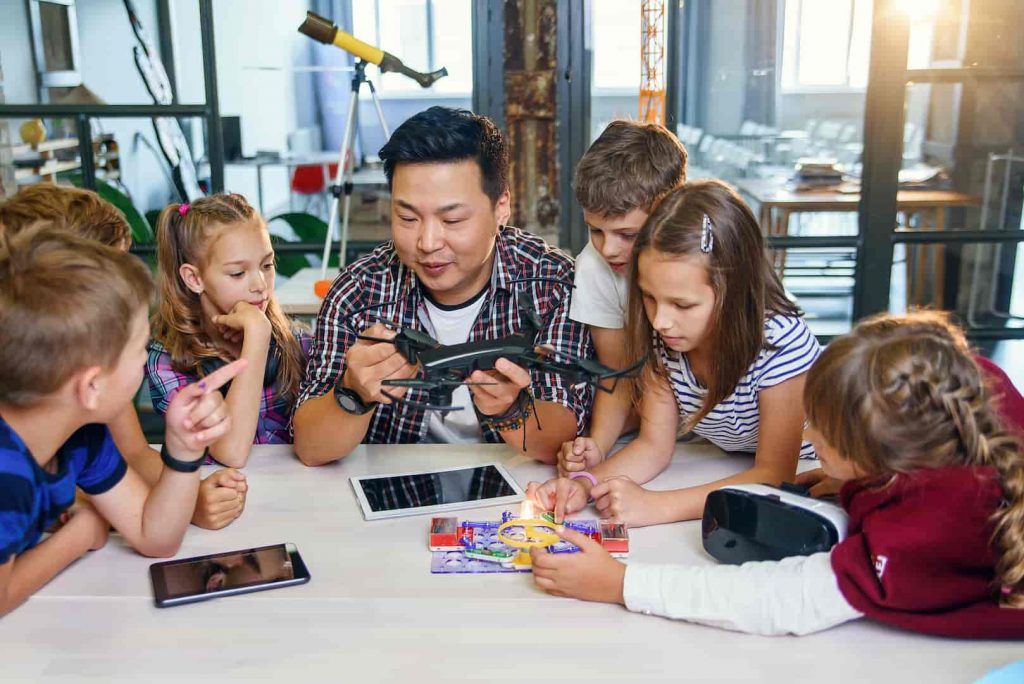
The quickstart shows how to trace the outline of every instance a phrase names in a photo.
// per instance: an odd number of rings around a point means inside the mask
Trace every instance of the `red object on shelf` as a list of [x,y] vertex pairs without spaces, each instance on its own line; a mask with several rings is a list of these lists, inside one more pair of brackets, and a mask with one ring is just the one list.
[[[291,181],[291,190],[296,193],[303,194],[316,194],[324,191],[329,180],[324,178],[323,165],[301,165],[295,167]],[[338,163],[330,163],[328,167],[331,180],[337,174]]]

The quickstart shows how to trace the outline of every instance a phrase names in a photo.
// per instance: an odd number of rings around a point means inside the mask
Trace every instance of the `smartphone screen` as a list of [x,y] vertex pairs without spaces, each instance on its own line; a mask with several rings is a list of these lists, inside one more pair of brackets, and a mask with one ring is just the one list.
[[303,583],[309,580],[309,573],[294,544],[281,544],[152,564],[150,570],[156,604],[161,608],[227,595],[251,592]]

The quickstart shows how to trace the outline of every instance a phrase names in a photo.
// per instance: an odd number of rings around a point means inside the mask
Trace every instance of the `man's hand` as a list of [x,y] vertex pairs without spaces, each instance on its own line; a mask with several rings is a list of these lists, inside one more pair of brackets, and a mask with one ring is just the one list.
[[595,441],[588,437],[578,437],[574,440],[563,443],[558,456],[558,469],[559,475],[564,476],[574,472],[588,471],[604,460],[604,454]]
[[504,414],[516,402],[521,391],[531,385],[531,377],[528,371],[501,357],[495,363],[494,370],[484,371],[476,371],[467,378],[468,382],[479,383],[469,386],[473,396],[473,402],[482,415],[493,416]]
[[[392,401],[383,394],[381,382],[386,379],[408,379],[416,376],[417,368],[401,355],[394,344],[357,340],[346,352],[346,370],[342,379],[342,385],[353,390],[367,403],[377,402],[388,404]],[[376,323],[365,331],[366,335],[390,340],[397,334],[380,323]],[[383,386],[383,390],[400,399],[406,392],[408,388]]]
[[221,529],[239,517],[244,510],[248,487],[245,475],[237,470],[228,468],[219,470],[203,480],[200,485],[192,523],[199,527],[207,529]]
[[622,604],[625,566],[611,557],[603,547],[591,538],[568,528],[559,528],[558,532],[563,539],[581,548],[580,552],[554,554],[540,548],[532,548],[530,553],[533,567],[533,578],[538,587],[554,595],[577,598],[582,600]]

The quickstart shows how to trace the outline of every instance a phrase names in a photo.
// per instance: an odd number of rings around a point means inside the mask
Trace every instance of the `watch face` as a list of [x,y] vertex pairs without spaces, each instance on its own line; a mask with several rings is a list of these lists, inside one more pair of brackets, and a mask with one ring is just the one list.
[[341,408],[347,412],[356,415],[362,415],[369,411],[372,406],[364,403],[354,390],[340,387],[335,389],[335,395],[336,401]]
[[341,392],[339,395],[339,402],[342,408],[350,412],[354,412],[360,409],[355,400],[348,392]]

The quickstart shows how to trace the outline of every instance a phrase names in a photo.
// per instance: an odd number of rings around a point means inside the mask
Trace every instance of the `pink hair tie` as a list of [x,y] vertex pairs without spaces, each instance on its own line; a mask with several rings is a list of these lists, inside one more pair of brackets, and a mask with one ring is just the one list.
[[186,214],[190,207],[189,203],[184,203],[179,206],[178,211],[179,215],[183,217]]

